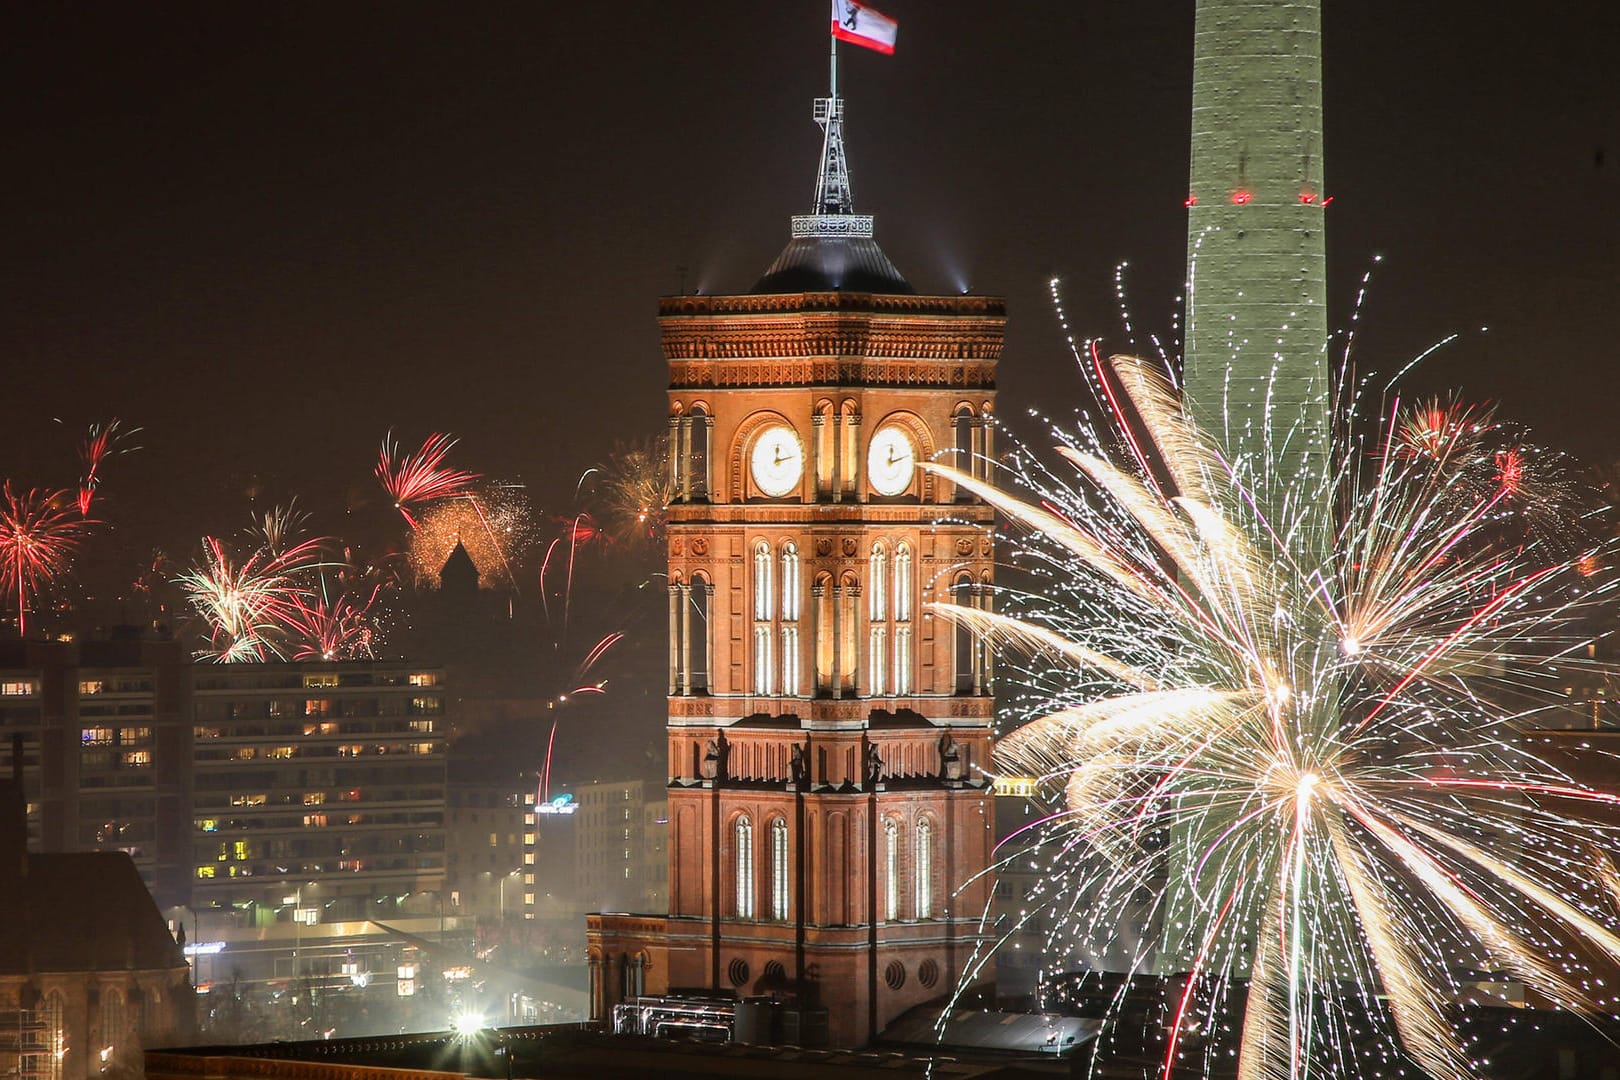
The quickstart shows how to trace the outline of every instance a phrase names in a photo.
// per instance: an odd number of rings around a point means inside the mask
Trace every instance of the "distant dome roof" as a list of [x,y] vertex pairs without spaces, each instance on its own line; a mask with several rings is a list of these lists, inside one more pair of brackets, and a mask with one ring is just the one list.
[[766,294],[829,291],[863,292],[885,294],[914,294],[915,290],[870,236],[794,236],[750,291],[755,294]]

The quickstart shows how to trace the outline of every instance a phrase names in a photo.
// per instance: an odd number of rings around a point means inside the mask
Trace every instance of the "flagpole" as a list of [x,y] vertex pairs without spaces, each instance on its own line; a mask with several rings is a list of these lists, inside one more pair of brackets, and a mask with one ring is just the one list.
[[838,39],[829,34],[829,38],[831,43],[830,54],[829,81],[829,98],[836,99],[838,95],[837,86],[837,61],[838,51],[837,47]]

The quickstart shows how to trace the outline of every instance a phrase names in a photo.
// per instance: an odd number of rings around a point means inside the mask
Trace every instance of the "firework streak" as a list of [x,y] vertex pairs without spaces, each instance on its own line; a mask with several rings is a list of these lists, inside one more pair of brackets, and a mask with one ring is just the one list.
[[[1613,1010],[1582,955],[1620,962],[1604,847],[1615,848],[1620,795],[1577,782],[1537,754],[1525,731],[1549,723],[1570,672],[1588,663],[1582,617],[1612,597],[1613,579],[1587,575],[1611,553],[1519,521],[1534,516],[1534,451],[1511,445],[1484,413],[1433,406],[1342,419],[1336,469],[1281,505],[1307,508],[1288,521],[1270,521],[1241,477],[1184,417],[1169,379],[1138,361],[1119,357],[1100,367],[1113,420],[1062,437],[1063,466],[1050,467],[1023,453],[1010,465],[1018,495],[939,465],[930,468],[994,506],[1020,530],[1018,562],[1034,582],[988,612],[932,605],[996,644],[1023,670],[1029,721],[999,742],[998,767],[1037,778],[1059,808],[1029,833],[1046,877],[1026,916],[1050,920],[1049,950],[1122,971],[1175,976],[1161,1076],[1199,1074],[1234,1055],[1241,1078],[1371,1075],[1403,1053],[1438,1080],[1462,1080],[1477,1073],[1453,1010],[1470,968],[1506,973],[1562,1008]],[[1364,1059],[1367,1023],[1385,1054]],[[1242,1015],[1222,1037],[1221,1017]]]
[[90,524],[77,510],[77,499],[72,491],[46,491],[34,488],[19,496],[7,480],[0,490],[0,595],[9,595],[16,605],[19,636],[26,637],[26,613],[30,598],[36,596],[40,587],[58,577],[64,570]]
[[382,487],[406,521],[414,530],[418,525],[411,509],[423,504],[466,495],[478,474],[444,467],[444,460],[457,443],[456,439],[446,434],[432,434],[414,454],[400,451],[390,431],[384,438],[374,472]]

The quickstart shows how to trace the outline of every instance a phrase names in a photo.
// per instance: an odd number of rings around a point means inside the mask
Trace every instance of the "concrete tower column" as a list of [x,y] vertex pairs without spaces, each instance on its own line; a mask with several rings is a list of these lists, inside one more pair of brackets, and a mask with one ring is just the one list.
[[1327,336],[1320,0],[1196,0],[1189,209],[1185,394],[1190,413],[1259,489],[1260,505],[1284,522],[1301,511],[1287,501],[1287,488],[1312,487],[1328,466],[1330,389]]

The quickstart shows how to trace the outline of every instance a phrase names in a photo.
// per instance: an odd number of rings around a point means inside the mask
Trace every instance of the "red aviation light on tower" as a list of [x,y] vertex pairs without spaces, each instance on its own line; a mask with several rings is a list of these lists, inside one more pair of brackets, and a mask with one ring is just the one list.
[[1189,194],[1189,195],[1184,202],[1184,206],[1190,208],[1196,206],[1198,202],[1196,195]]
[[1236,205],[1244,205],[1250,203],[1253,198],[1253,194],[1249,191],[1245,189],[1239,189],[1231,194],[1231,202]]

